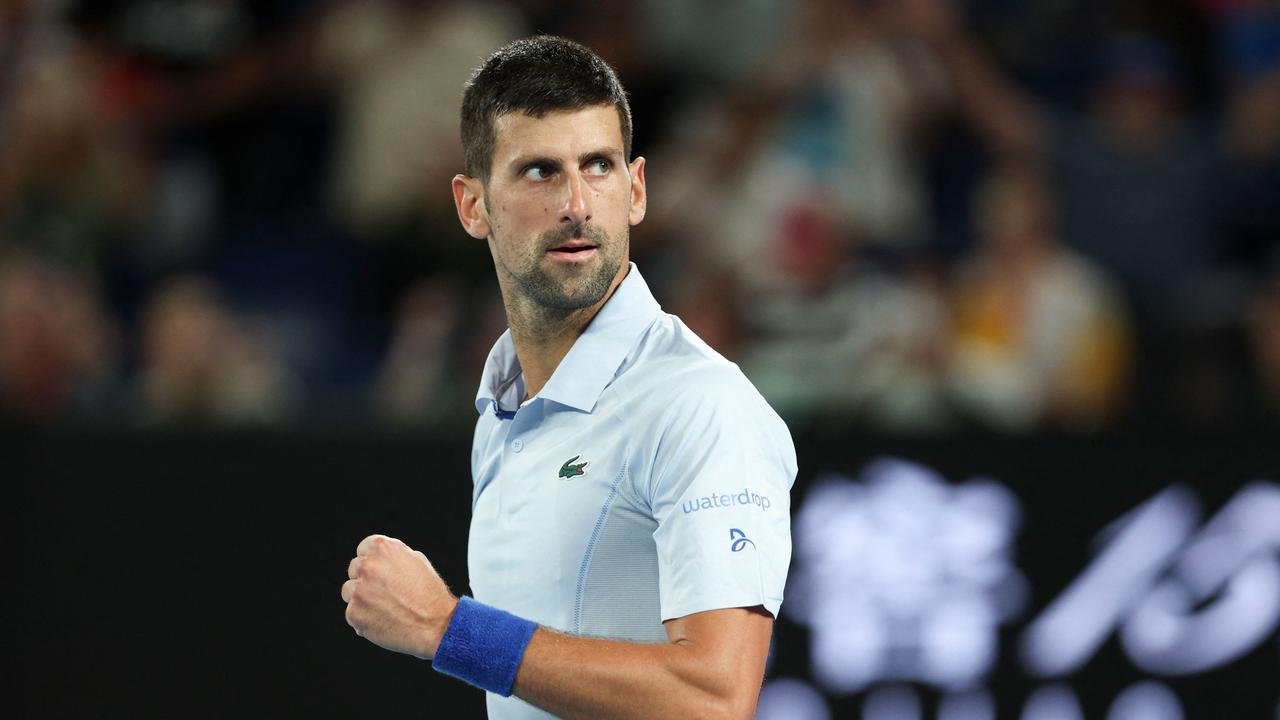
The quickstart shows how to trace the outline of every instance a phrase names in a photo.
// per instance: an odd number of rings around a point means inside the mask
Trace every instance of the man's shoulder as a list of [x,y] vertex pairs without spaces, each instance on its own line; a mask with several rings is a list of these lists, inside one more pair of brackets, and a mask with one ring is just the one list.
[[737,365],[724,357],[695,334],[676,316],[663,313],[650,328],[619,371],[612,388],[631,406],[661,407],[665,417],[678,416],[681,409],[712,404],[747,411],[772,412],[767,403]]
[[728,360],[699,337],[675,315],[661,313],[647,331],[620,370],[618,377],[633,382],[658,384],[674,388],[693,385],[708,385],[708,390],[715,390],[726,384],[749,383],[736,364]]

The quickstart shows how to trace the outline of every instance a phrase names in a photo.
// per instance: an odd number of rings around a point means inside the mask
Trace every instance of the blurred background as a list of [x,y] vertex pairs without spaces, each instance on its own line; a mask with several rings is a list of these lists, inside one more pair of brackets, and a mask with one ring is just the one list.
[[[1112,646],[1096,677],[1133,683],[1103,690],[1031,685],[1027,677],[1078,677],[1079,665],[1017,659],[1017,640],[1106,543],[1151,508],[1179,536],[1101,624],[1111,629],[1195,542],[1192,530],[1258,481],[1280,480],[1280,4],[1273,0],[639,0],[460,2],[397,0],[7,0],[0,4],[0,435],[7,468],[1,518],[18,563],[15,630],[27,672],[8,679],[30,716],[179,715],[290,714],[301,687],[313,694],[304,714],[365,716],[340,679],[374,682],[395,663],[343,637],[337,591],[350,546],[374,530],[437,543],[437,564],[465,590],[466,460],[480,367],[505,321],[486,247],[460,230],[447,185],[462,164],[457,119],[463,81],[492,49],[534,31],[562,34],[590,45],[616,67],[632,99],[636,154],[648,157],[649,217],[632,232],[632,255],[663,305],[741,368],[789,423],[802,455],[796,509],[834,472],[863,499],[818,523],[815,537],[916,538],[921,530],[841,522],[903,506],[958,507],[987,540],[974,567],[1005,554],[1022,595],[999,594],[968,638],[996,638],[1006,651],[968,656],[959,675],[921,666],[923,614],[888,619],[840,604],[822,617],[862,617],[862,637],[890,638],[875,647],[837,642],[803,599],[780,626],[777,669],[800,685],[779,685],[773,718],[822,718],[827,711],[885,720],[930,716],[1073,717],[1064,693],[1081,693],[1087,717],[1171,717],[1164,689],[1194,717],[1241,702],[1233,717],[1275,717],[1280,599],[1241,643],[1254,660],[1171,689],[1151,678],[1191,673]],[[217,588],[214,578],[240,575],[243,550],[262,561],[261,532],[308,542],[306,570],[255,573],[295,669],[265,686],[281,657],[225,642],[234,627],[276,628]],[[1247,520],[1222,578],[1183,577],[1203,605],[1253,559],[1277,557],[1280,510]],[[380,712],[465,718],[478,711],[474,694],[415,675],[433,697],[466,697],[471,711],[443,712],[441,701],[390,692]],[[188,644],[153,629],[129,635],[106,618],[143,609],[163,625],[217,617]],[[86,587],[116,587],[119,563],[130,556],[161,572],[95,598],[101,616],[79,612]],[[922,581],[892,573],[853,580],[899,588],[855,602],[903,608]],[[129,662],[71,652],[87,636],[98,649],[133,647]],[[851,597],[812,581],[788,597]],[[174,681],[194,661],[202,678],[230,672],[221,682]],[[1260,571],[1255,608],[1280,581]],[[971,494],[965,481],[996,477]]]
[[456,116],[462,82],[487,52],[534,30],[565,34],[593,46],[616,66],[632,96],[637,152],[649,158],[653,194],[649,218],[634,231],[634,255],[660,300],[742,368],[791,422],[824,418],[892,432],[943,433],[972,424],[1013,433],[1050,427],[1088,433],[1128,423],[1205,427],[1280,419],[1280,29],[1274,1],[1086,2],[759,0],[748,5],[690,2],[318,2],[9,0],[0,21],[0,411],[18,420],[285,426],[354,422],[431,428],[470,422],[472,385],[503,320],[486,248],[459,229],[447,183],[461,165]]

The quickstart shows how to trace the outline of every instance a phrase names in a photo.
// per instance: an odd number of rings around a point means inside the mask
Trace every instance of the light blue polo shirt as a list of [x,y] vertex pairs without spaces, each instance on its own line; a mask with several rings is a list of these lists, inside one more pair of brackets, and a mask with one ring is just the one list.
[[[741,372],[692,333],[677,317],[663,312],[633,264],[627,276],[573,346],[539,394],[521,406],[525,385],[509,331],[498,340],[487,360],[476,403],[479,414],[472,451],[473,503],[468,553],[471,593],[480,601],[562,632],[643,642],[667,642],[662,621],[708,610],[761,605],[777,617],[791,555],[789,494],[796,472],[795,452],[788,429]],[[488,695],[489,718],[552,718],[521,700]]]

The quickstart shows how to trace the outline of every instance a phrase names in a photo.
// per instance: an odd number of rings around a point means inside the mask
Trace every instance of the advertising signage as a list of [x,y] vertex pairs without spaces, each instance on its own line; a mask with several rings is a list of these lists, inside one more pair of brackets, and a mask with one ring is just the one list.
[[[1032,477],[946,476],[935,468],[904,457],[872,457],[851,473],[821,469],[808,478],[794,500],[794,557],[770,675],[758,716],[766,720],[860,717],[869,720],[990,720],[1163,719],[1223,717],[1280,718],[1280,484],[1264,478],[1225,477],[1207,487],[1203,476],[1126,478],[1119,470],[1143,464],[1115,450],[1096,454],[1096,461],[1118,471],[1070,486],[1043,469],[1068,460],[1031,444],[1023,450],[1051,463]],[[1104,520],[1091,527],[1079,522],[1081,515]]]

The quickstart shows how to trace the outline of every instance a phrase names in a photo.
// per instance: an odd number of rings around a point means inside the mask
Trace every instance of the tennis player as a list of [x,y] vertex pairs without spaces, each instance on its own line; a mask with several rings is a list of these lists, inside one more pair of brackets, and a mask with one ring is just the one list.
[[342,590],[347,620],[357,633],[384,648],[432,660],[435,669],[487,690],[489,718],[753,718],[790,559],[789,492],[797,469],[787,428],[738,369],[699,340],[679,319],[662,311],[629,258],[629,227],[642,221],[646,208],[645,159],[630,159],[631,123],[628,101],[614,71],[589,49],[564,39],[543,36],[514,42],[489,57],[467,84],[461,114],[466,173],[453,178],[453,193],[461,224],[491,251],[510,326],[489,354],[475,405],[479,413],[472,453],[474,491],[468,556],[472,597],[454,597],[423,554],[395,539],[375,534],[361,541]]

